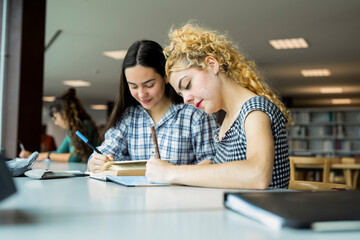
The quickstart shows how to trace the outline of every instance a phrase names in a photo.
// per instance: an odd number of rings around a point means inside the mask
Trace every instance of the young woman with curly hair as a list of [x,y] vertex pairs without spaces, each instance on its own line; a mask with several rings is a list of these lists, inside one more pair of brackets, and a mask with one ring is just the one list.
[[[87,162],[88,158],[92,152],[91,148],[80,139],[75,133],[78,131],[85,135],[91,144],[92,143],[95,147],[98,143],[98,133],[96,125],[89,114],[85,110],[82,104],[76,95],[76,92],[74,88],[70,88],[60,96],[56,98],[49,108],[50,114],[56,125],[68,131],[63,142],[56,151],[46,152],[40,153],[37,161],[48,159],[61,162]],[[25,151],[20,151],[20,157],[25,158],[30,156],[31,152]]]
[[226,113],[223,123],[214,136],[217,145],[215,158],[212,163],[192,166],[174,166],[155,158],[151,158],[147,164],[146,175],[150,181],[210,187],[252,189],[264,189],[269,187],[280,188],[287,188],[289,181],[289,161],[286,126],[292,124],[292,118],[284,105],[259,76],[255,64],[244,57],[227,38],[226,36],[191,24],[188,24],[169,33],[171,44],[163,50],[167,58],[166,67],[167,76],[171,84],[178,94],[184,98],[184,102],[204,111],[209,114],[223,109]]

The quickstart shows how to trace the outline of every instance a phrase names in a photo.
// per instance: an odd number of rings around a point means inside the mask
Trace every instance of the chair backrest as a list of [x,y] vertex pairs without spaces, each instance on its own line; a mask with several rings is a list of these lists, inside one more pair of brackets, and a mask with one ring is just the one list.
[[331,161],[329,158],[313,157],[290,156],[290,180],[294,181],[295,179],[296,181],[295,176],[296,166],[299,165],[307,165],[310,169],[312,165],[321,165],[323,169],[322,180],[322,181],[326,183],[329,182],[330,169]]
[[357,161],[357,159],[353,157],[342,157],[341,160],[342,163],[356,163]]
[[310,181],[306,181],[290,180],[288,188],[293,190],[306,191],[320,191],[339,190],[351,190],[351,186],[350,186],[343,184],[329,183]]

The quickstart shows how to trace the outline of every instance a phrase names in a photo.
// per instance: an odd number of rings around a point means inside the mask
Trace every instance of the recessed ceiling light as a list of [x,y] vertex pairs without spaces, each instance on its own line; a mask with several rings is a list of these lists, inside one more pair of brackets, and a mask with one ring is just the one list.
[[108,106],[106,105],[91,105],[91,109],[98,110],[107,110],[108,108]]
[[332,104],[351,104],[351,99],[347,98],[340,99],[340,98],[338,99],[333,99],[331,100]]
[[55,96],[43,96],[42,99],[43,101],[48,102],[53,102],[55,100]]
[[115,51],[107,51],[103,52],[103,56],[104,55],[111,58],[118,60],[120,60],[124,59],[125,56],[127,52],[126,50],[119,50]]
[[92,85],[90,84],[92,83],[81,80],[66,80],[62,82],[64,83],[62,84],[74,87],[87,87]]
[[343,91],[343,88],[339,87],[329,87],[327,88],[320,88],[320,92],[324,94],[340,93],[344,92]]
[[321,77],[330,76],[331,74],[330,70],[328,69],[308,69],[306,70],[301,70],[301,74],[305,77]]
[[308,48],[309,46],[305,39],[303,38],[293,38],[289,39],[285,39],[271,40],[268,41],[271,46],[275,49],[279,50],[284,49],[293,49],[304,48]]

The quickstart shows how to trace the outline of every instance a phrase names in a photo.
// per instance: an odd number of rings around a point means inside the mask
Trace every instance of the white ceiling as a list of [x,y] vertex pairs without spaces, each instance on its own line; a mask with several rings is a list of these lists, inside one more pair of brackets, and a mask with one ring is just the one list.
[[[44,96],[61,94],[67,87],[62,84],[62,80],[83,80],[91,82],[91,87],[78,88],[78,95],[85,104],[103,104],[114,99],[118,91],[120,70],[122,62],[103,56],[102,51],[127,49],[134,40],[149,39],[157,41],[164,46],[169,43],[167,35],[171,25],[179,26],[190,20],[197,20],[200,24],[213,29],[227,32],[238,45],[240,50],[257,63],[270,84],[283,96],[294,97],[300,106],[302,98],[314,104],[321,98],[338,98],[351,97],[360,107],[360,0],[354,0],[228,0],[86,0],[47,0],[46,44],[59,29],[63,31],[45,54],[45,73]],[[310,47],[306,49],[276,51],[268,44],[268,40],[283,38],[296,38],[303,37],[309,42]],[[300,69],[327,68],[333,73],[330,77],[318,78],[305,78],[301,76]],[[331,96],[318,93],[320,87],[335,87],[344,86],[344,93]],[[326,100],[322,99],[322,103],[327,104]]]

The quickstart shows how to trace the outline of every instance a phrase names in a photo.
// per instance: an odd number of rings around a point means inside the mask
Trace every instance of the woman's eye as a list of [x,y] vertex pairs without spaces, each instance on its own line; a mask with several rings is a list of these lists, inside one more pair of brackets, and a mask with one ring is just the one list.
[[146,88],[151,88],[155,85],[153,84],[149,85],[145,85]]
[[191,81],[189,81],[187,85],[185,87],[186,90],[189,90],[191,85]]

